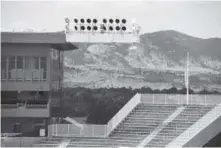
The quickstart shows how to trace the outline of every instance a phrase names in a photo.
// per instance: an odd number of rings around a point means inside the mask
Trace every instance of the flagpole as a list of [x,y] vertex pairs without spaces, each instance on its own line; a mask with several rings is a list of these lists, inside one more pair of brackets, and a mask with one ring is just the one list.
[[187,61],[186,66],[186,96],[187,98],[186,97],[187,101],[186,99],[187,103],[188,106],[189,102],[189,52],[187,52],[187,59],[186,63]]

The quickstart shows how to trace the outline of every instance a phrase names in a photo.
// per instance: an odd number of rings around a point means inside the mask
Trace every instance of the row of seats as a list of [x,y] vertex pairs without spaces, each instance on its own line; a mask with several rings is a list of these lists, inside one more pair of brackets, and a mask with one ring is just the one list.
[[[141,142],[150,134],[160,125],[162,125],[162,122],[168,118],[176,109],[180,107],[180,105],[171,105],[165,104],[159,105],[153,104],[155,105],[145,104],[139,104],[110,134],[108,137],[101,138],[91,137],[69,137],[70,142],[67,147],[121,147],[119,146],[126,147],[135,147]],[[215,106],[187,105],[189,106],[185,106],[184,110],[159,132],[150,142],[145,145],[148,147],[156,147],[160,146],[164,147],[175,138],[178,136]],[[44,141],[34,146],[41,147],[56,147],[61,143],[61,139],[57,138],[59,139],[54,138]]]
[[177,106],[163,105],[152,105],[140,104],[126,117],[122,123],[118,125],[118,127],[108,136],[110,137],[102,138],[72,138],[70,143],[69,143],[68,147],[116,147],[125,146],[134,147],[136,146],[149,134],[164,120],[175,110],[176,110]]
[[40,143],[34,144],[33,143],[33,147],[57,147],[61,144],[64,139],[65,138],[59,137],[51,137],[53,138],[48,138],[44,140],[39,142]]
[[111,133],[110,137],[119,138],[125,139],[128,143],[132,142],[130,145],[126,143],[122,146],[136,146],[148,135],[158,126],[172,113],[176,110],[177,106],[165,105],[156,105],[140,104],[140,105],[136,107],[134,111],[132,111],[122,123]]
[[146,146],[149,147],[163,147],[170,143],[170,142],[186,130],[198,120],[214,107],[215,106],[207,106],[193,105],[195,106],[189,105],[191,106],[185,106],[185,109],[171,122],[160,131]]

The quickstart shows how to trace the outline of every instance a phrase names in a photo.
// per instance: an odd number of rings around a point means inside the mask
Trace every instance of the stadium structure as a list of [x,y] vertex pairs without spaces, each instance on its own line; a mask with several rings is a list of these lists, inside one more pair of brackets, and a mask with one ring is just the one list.
[[[114,42],[123,43],[134,43],[138,41],[139,31],[135,26],[136,31],[126,32],[126,28],[114,26],[117,31],[113,33],[109,25],[99,24],[96,30],[97,21],[91,20],[74,20],[75,25],[74,27],[75,31],[70,31],[70,20],[66,18],[66,31],[53,33],[15,32],[2,32],[1,73],[1,82],[2,86],[1,93],[1,146],[12,147],[12,146],[21,147],[27,146],[28,147],[172,147],[174,146],[191,147],[214,146],[209,144],[210,142],[220,138],[221,128],[221,95],[192,95],[144,94],[137,94],[128,101],[106,125],[81,124],[68,117],[64,117],[62,113],[62,106],[63,102],[62,98],[63,64],[63,52],[67,50],[73,50],[77,49],[79,44],[87,42],[90,43],[110,43]],[[59,116],[69,122],[69,124],[63,124],[59,122],[52,122],[51,117],[51,109],[52,103],[54,98],[58,98],[61,110]],[[83,27],[85,23],[95,23],[90,27]],[[103,20],[103,23],[112,22],[109,20]],[[119,24],[121,20],[112,20]],[[105,32],[109,26],[109,33]],[[87,29],[87,34],[83,31]]]

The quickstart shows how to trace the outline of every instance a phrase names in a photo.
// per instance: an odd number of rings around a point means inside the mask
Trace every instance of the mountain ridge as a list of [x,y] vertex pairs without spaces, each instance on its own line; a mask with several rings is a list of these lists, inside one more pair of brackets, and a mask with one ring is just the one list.
[[[197,84],[202,82],[206,83],[215,84],[219,86],[221,83],[216,84],[213,79],[219,78],[221,71],[221,38],[214,38],[204,39],[193,37],[173,30],[160,31],[153,33],[145,33],[140,36],[140,43],[133,44],[122,44],[114,43],[106,45],[104,44],[97,44],[86,47],[86,45],[81,46],[84,48],[78,50],[65,53],[65,59],[64,63],[65,67],[65,78],[69,80],[73,78],[73,82],[65,83],[66,85],[75,87],[80,86],[88,87],[92,88],[112,86],[114,87],[126,86],[135,86],[135,84],[139,87],[150,85],[154,85],[158,83],[164,83],[167,87],[177,85],[176,83],[183,83],[183,74],[185,70],[186,60],[186,53],[190,52],[190,67],[191,75],[198,76],[196,82]],[[163,76],[159,76],[159,72],[165,75],[170,72],[171,82],[164,79]],[[155,73],[156,81],[151,82],[147,77],[151,77],[149,73]],[[139,78],[139,80],[134,81],[134,77]],[[94,81],[89,79],[94,77]],[[78,82],[74,81],[78,78]],[[75,71],[77,68],[79,72]],[[93,72],[93,76],[89,76],[92,74]],[[103,84],[99,83],[103,82]]]

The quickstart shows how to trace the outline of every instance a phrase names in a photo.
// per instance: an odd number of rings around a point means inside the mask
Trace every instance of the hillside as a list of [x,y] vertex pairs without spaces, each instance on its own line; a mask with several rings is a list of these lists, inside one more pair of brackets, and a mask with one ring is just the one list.
[[176,31],[169,30],[167,31],[162,31],[151,33],[142,34],[140,43],[135,45],[127,44],[112,44],[106,45],[102,44],[92,45],[81,45],[81,49],[74,51],[65,52],[65,57],[64,61],[65,69],[65,86],[72,87],[77,87],[79,86],[91,88],[110,87],[126,87],[139,88],[143,86],[148,86],[157,89],[169,88],[170,87],[175,86],[179,88],[184,86],[184,73],[186,61],[186,53],[190,52],[190,84],[193,89],[201,89],[205,87],[209,89],[221,90],[221,38],[202,39],[190,36]]

